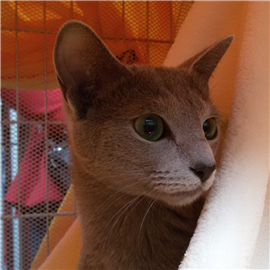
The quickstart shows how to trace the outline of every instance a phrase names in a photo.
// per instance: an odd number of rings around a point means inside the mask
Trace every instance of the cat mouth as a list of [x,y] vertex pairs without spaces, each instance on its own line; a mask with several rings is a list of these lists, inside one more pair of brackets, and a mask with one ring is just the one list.
[[179,178],[180,179],[171,177],[170,179],[164,177],[160,177],[157,179],[153,179],[154,181],[152,182],[153,186],[152,186],[156,191],[169,194],[173,196],[192,196],[195,194],[204,192],[210,189],[214,181],[216,173],[216,169],[207,180],[203,182],[195,180],[195,181],[191,179],[190,180]]
[[182,179],[173,179],[168,181],[168,179],[164,179],[166,180],[156,181],[153,184],[153,188],[158,191],[166,193],[173,195],[181,196],[182,195],[191,194],[191,195],[200,191],[203,189],[202,184],[198,181],[189,184],[187,183],[183,183]]

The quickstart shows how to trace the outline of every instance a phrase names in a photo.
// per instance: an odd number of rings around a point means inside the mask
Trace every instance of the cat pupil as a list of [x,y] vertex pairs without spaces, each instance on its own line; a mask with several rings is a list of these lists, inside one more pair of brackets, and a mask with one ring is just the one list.
[[156,123],[155,121],[150,119],[146,119],[143,127],[144,132],[149,135],[153,135],[152,134],[156,129]]
[[203,128],[204,132],[208,132],[210,127],[208,120],[207,122],[206,120],[203,124]]

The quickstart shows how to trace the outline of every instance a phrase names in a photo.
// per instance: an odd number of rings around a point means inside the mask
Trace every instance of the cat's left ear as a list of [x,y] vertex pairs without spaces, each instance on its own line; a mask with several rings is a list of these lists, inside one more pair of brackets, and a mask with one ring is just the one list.
[[87,115],[88,110],[96,99],[110,94],[110,86],[116,83],[124,77],[130,76],[128,69],[124,66],[115,58],[95,32],[91,28],[79,21],[69,21],[59,31],[56,42],[54,52],[54,61],[59,83],[64,99],[75,115],[77,119],[84,119]]
[[219,41],[210,47],[204,50],[195,56],[191,58],[179,66],[182,68],[188,69],[189,72],[197,74],[202,81],[207,84],[209,80],[211,75],[220,61],[223,56],[231,44],[232,40],[234,39],[234,35],[230,35]]

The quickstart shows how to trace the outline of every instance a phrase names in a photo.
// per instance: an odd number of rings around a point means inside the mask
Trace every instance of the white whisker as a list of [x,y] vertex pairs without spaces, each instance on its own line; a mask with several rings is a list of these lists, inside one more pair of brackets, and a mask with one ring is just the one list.
[[161,194],[161,193],[156,197],[157,198],[153,200],[151,204],[148,205],[150,205],[147,210],[144,216],[139,230],[138,239],[138,249],[140,252],[140,247],[139,243],[140,245],[140,240],[142,228],[147,215],[154,204],[158,199]]
[[123,210],[123,211],[116,220],[112,226],[104,242],[102,250],[103,251],[107,242],[107,241],[109,238],[111,234],[113,229],[116,225],[118,221],[125,212],[137,199],[141,197],[141,196],[142,195],[138,196],[137,197],[126,204],[116,212],[116,213],[110,220],[107,225],[107,227],[108,227],[110,223],[117,215],[119,213]]
[[[122,211],[122,212],[116,220],[112,226],[104,242],[102,250],[104,250],[104,248],[111,234],[113,229],[116,225],[119,220],[124,213],[131,207],[134,202],[148,192],[146,191],[140,195],[136,197],[126,204],[116,212],[112,218],[110,220],[107,225],[108,226],[111,222],[117,215],[118,214]],[[141,199],[136,205],[138,205],[138,203],[142,201]],[[135,205],[131,211],[136,207]],[[152,190],[150,193],[153,192]]]

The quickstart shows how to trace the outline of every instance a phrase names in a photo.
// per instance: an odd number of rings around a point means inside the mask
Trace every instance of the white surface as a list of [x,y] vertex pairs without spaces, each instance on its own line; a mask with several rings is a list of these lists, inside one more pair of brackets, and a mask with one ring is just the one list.
[[[220,164],[215,182],[200,218],[198,226],[185,257],[179,269],[230,269],[269,268],[269,213],[268,206],[269,202],[266,198],[269,172],[269,2],[195,2],[178,35],[165,61],[166,66],[176,66],[191,56],[220,39],[230,34],[235,34],[234,43],[222,60],[210,83],[213,93],[214,100],[220,110],[227,115],[231,112],[225,142],[222,151]],[[230,105],[232,94],[233,98],[231,110]]]

